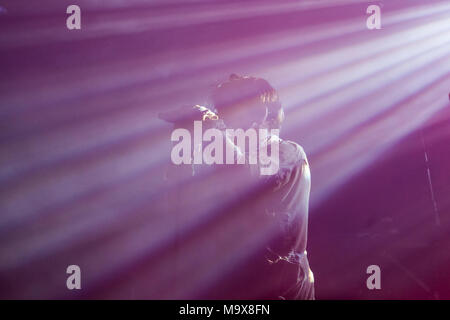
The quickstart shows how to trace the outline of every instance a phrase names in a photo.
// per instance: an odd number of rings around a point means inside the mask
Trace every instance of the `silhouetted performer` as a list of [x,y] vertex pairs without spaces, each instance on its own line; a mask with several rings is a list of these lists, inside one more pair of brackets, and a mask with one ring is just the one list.
[[[242,207],[243,215],[241,221],[250,217],[255,223],[255,227],[246,231],[253,232],[272,230],[272,236],[236,273],[231,273],[230,281],[223,281],[230,284],[228,293],[218,297],[225,298],[307,299],[314,299],[314,284],[313,275],[310,269],[306,253],[308,216],[308,206],[310,190],[310,170],[304,149],[295,142],[282,140],[279,136],[270,136],[267,140],[268,146],[276,140],[279,144],[279,171],[273,176],[258,176],[258,170],[251,166],[252,177],[257,176],[257,188],[238,206]],[[276,91],[266,80],[252,77],[243,77],[232,74],[230,79],[216,88],[212,95],[213,103],[218,115],[224,121],[226,128],[258,128],[279,129],[284,119],[284,113]]]
[[[179,263],[192,263],[194,267],[190,269],[185,265],[179,266],[178,291],[191,293],[174,297],[213,299],[314,299],[314,282],[306,254],[309,197],[310,191],[310,171],[305,152],[296,142],[282,140],[278,135],[272,135],[259,142],[258,146],[267,145],[270,151],[275,141],[279,146],[279,169],[274,175],[262,175],[258,164],[233,165],[197,166],[186,171],[192,178],[192,184],[177,193],[172,205],[178,200],[179,216],[188,216],[180,224],[184,226],[195,220],[198,212],[210,210],[208,205],[217,201],[217,208],[209,212],[193,232],[179,238]],[[174,127],[189,127],[193,119],[205,121],[205,114],[215,113],[219,117],[207,116],[208,127],[215,127],[221,130],[254,128],[279,129],[284,119],[284,113],[276,91],[266,80],[252,77],[243,77],[232,74],[228,80],[216,87],[211,96],[213,107],[206,111],[197,107],[186,108],[185,112],[172,113],[173,117],[183,118],[182,122],[163,115],[166,121],[179,123]],[[189,288],[190,283],[202,283],[201,289]],[[251,149],[239,150],[247,160]],[[194,208],[189,207],[195,198]]]

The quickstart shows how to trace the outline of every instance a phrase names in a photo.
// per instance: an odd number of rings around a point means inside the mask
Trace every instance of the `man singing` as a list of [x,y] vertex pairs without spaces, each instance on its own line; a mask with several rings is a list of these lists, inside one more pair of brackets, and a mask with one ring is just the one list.
[[[260,164],[247,166],[252,178],[257,180],[256,187],[241,203],[239,209],[242,213],[242,219],[236,222],[244,224],[251,218],[254,222],[253,227],[244,228],[245,232],[259,232],[270,230],[270,236],[261,248],[230,274],[230,278],[213,290],[219,298],[258,299],[314,299],[314,281],[306,253],[308,218],[308,207],[311,181],[309,164],[304,149],[295,142],[283,140],[278,136],[260,137],[259,146],[264,145],[269,148],[276,143],[279,149],[279,167],[278,172],[270,176],[261,175]],[[284,113],[276,91],[265,79],[233,75],[227,81],[219,85],[212,94],[212,102],[219,118],[223,121],[226,128],[240,129],[256,128],[279,129],[284,119]],[[242,153],[248,156],[249,150],[241,150]]]
[[[230,162],[223,161],[219,164],[190,164],[172,166],[169,171],[172,175],[183,176],[188,183],[178,183],[176,190],[168,202],[170,211],[174,213],[173,220],[178,228],[171,248],[173,265],[172,269],[173,280],[170,285],[171,297],[195,299],[314,299],[314,282],[306,254],[309,197],[310,191],[310,171],[305,152],[296,142],[282,140],[277,134],[285,117],[276,91],[265,79],[240,76],[232,74],[227,81],[217,86],[212,93],[212,110],[199,106],[183,108],[174,113],[166,113],[159,117],[174,124],[174,128],[183,128],[193,133],[195,121],[202,121],[202,127],[219,129],[224,137],[225,149],[235,151],[235,161]],[[231,131],[250,129],[270,134],[258,135],[257,150],[249,144],[240,144],[227,134]],[[270,151],[270,163],[276,161],[275,171],[267,171],[266,163],[250,163],[249,158],[261,159],[258,155],[267,155]],[[199,146],[193,144],[191,152],[198,151]]]

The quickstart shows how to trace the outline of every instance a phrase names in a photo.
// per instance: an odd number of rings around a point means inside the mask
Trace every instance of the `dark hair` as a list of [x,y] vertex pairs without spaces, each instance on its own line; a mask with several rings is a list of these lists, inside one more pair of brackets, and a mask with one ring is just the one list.
[[[265,80],[261,78],[231,74],[228,80],[218,85],[211,96],[213,104],[219,115],[227,124],[227,120],[232,122],[232,116],[239,116],[239,111],[244,111],[251,114],[251,119],[248,119],[249,126],[253,121],[259,124],[265,120],[272,127],[279,127],[283,119],[282,107],[276,90]],[[237,110],[238,105],[241,109]],[[242,110],[244,108],[247,110]]]

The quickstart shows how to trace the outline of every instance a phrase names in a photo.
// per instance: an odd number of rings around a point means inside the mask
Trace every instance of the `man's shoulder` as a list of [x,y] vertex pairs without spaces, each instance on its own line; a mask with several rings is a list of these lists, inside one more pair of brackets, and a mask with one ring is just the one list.
[[307,157],[305,152],[302,146],[295,142],[288,140],[280,140],[279,147],[280,165],[283,167],[294,167],[305,163],[308,164]]

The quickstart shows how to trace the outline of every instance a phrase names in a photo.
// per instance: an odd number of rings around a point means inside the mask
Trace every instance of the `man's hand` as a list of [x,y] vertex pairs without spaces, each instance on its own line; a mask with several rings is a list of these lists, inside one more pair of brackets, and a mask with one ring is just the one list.
[[202,115],[202,121],[205,121],[210,120],[215,121],[219,119],[218,115],[206,107],[199,105],[195,105],[193,108],[198,110]]

